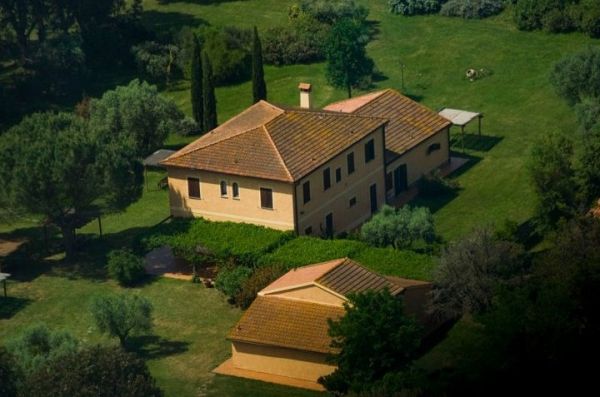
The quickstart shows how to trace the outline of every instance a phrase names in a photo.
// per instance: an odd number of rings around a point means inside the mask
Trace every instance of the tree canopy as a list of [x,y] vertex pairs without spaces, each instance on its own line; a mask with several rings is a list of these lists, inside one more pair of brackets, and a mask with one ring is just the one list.
[[140,197],[142,190],[142,167],[132,146],[119,137],[109,137],[95,130],[84,120],[72,114],[47,112],[32,114],[4,134],[0,143],[0,191],[9,205],[31,214],[40,215],[61,229],[68,257],[74,252],[74,229],[99,212],[122,210]]
[[600,49],[591,46],[583,50],[571,55],[566,56],[554,65],[551,75],[551,80],[558,94],[564,98],[569,104],[574,105],[588,98],[593,98],[600,101]]
[[113,90],[105,92],[101,98],[92,100],[90,114],[90,123],[97,130],[111,139],[125,141],[134,148],[137,156],[142,157],[150,154],[161,147],[169,133],[177,130],[183,118],[183,114],[174,102],[163,97],[159,94],[156,86],[134,79],[126,86],[120,86]]
[[326,73],[327,81],[333,86],[337,88],[343,88],[347,90],[348,97],[352,97],[352,89],[367,77],[371,76],[373,72],[374,64],[373,60],[367,56],[365,47],[368,40],[363,24],[359,21],[347,18],[344,18],[339,20],[334,24],[326,41],[325,46],[325,51],[327,60]]
[[417,207],[413,208],[408,205],[398,209],[385,205],[367,222],[361,227],[361,235],[362,239],[372,245],[382,247],[392,246],[397,249],[410,247],[416,240],[422,240],[429,243],[435,240],[435,232],[433,218],[428,208],[424,207]]
[[330,391],[344,393],[349,390],[359,392],[383,377],[386,373],[404,369],[411,363],[420,344],[422,330],[413,318],[406,316],[403,311],[402,301],[391,295],[388,290],[377,291],[370,291],[349,296],[349,301],[343,304],[347,314],[337,321],[329,320],[329,333],[332,338],[332,348],[339,349],[339,353],[332,355],[331,362],[338,366],[333,373],[318,380]]

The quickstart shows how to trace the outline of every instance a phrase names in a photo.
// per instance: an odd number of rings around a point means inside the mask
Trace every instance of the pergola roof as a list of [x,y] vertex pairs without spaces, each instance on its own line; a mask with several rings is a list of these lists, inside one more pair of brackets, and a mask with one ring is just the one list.
[[473,120],[482,117],[482,113],[473,112],[457,109],[447,108],[443,108],[438,114],[452,122],[453,125],[460,126],[464,126]]
[[174,150],[160,149],[152,154],[146,158],[142,162],[144,166],[155,167],[165,167],[160,164],[160,162],[168,157],[175,152]]

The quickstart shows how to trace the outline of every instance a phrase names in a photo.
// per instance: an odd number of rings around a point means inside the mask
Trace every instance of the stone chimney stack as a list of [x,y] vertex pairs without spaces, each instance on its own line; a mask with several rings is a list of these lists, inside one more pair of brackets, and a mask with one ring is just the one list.
[[310,83],[300,83],[298,89],[299,87],[300,93],[300,106],[301,108],[310,109],[312,108],[311,93],[311,91],[312,87]]

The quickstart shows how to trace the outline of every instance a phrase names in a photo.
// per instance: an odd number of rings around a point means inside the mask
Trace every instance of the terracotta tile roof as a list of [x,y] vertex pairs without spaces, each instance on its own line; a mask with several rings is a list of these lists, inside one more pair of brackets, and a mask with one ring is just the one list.
[[321,276],[315,282],[341,295],[345,296],[351,293],[360,293],[368,290],[379,291],[387,288],[393,296],[402,292],[404,288],[390,281],[384,277],[376,273],[370,271],[350,259],[346,258],[343,262]]
[[345,261],[345,258],[342,258],[326,262],[300,267],[289,271],[263,289],[258,293],[266,293],[290,287],[294,287],[311,283],[336,266]]
[[228,339],[237,341],[325,353],[333,352],[330,346],[331,339],[328,334],[328,326],[327,319],[337,319],[345,314],[345,309],[341,307],[319,304],[274,297],[264,297],[258,296],[229,334]]
[[164,161],[164,165],[249,176],[290,182],[297,181],[336,155],[386,123],[386,119],[376,117],[313,111],[298,109],[283,109],[261,101],[174,154]]
[[451,124],[448,120],[440,116],[435,112],[392,89],[385,90],[338,102],[325,107],[324,109],[348,113],[386,118],[390,121],[386,129],[386,161],[390,161]]

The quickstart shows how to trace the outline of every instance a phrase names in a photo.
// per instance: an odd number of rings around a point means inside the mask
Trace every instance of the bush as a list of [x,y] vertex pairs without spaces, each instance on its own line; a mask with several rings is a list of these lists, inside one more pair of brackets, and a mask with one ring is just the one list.
[[156,385],[144,361],[133,354],[125,352],[118,348],[96,346],[78,352],[74,352],[60,358],[54,359],[48,362],[26,380],[27,397],[67,396],[88,397],[111,397],[115,396],[132,397],[162,397],[162,392]]
[[41,367],[48,361],[58,358],[78,350],[78,342],[70,333],[63,331],[52,331],[44,324],[38,324],[25,329],[17,338],[9,341],[7,348],[15,359],[19,369],[25,374],[29,374]]
[[431,14],[437,13],[441,8],[442,4],[444,4],[446,0],[389,0],[389,6],[390,12],[397,14],[407,15],[408,16],[412,15]]
[[251,276],[253,272],[252,269],[244,266],[232,266],[230,267],[226,267],[220,270],[215,281],[215,287],[222,292],[232,300],[234,300],[237,294],[241,291],[243,283]]
[[576,8],[575,12],[580,16],[578,23],[580,30],[587,33],[591,38],[600,38],[600,3],[596,0],[582,0]]
[[4,348],[0,346],[0,396],[7,397],[17,397],[17,384],[21,374],[17,372],[13,356]]
[[574,23],[570,17],[564,10],[555,9],[550,11],[542,17],[542,23],[544,30],[545,30],[551,33],[562,33],[572,31],[575,27]]
[[425,197],[438,197],[438,196],[454,192],[459,188],[459,184],[456,180],[452,179],[444,178],[440,176],[439,171],[434,171],[434,172],[424,176],[419,180],[419,194]]
[[145,274],[144,262],[143,259],[137,256],[127,249],[123,249],[121,250],[117,250],[111,251],[108,255],[108,272],[111,278],[115,279],[122,285],[131,285],[141,279]]
[[252,41],[252,32],[246,29],[242,30],[234,27],[216,28],[204,28],[199,34],[202,50],[206,52],[212,64],[214,81],[216,85],[225,85],[238,83],[250,79],[251,75],[251,54],[250,50]]
[[[558,11],[564,13],[566,1],[564,0],[518,0],[513,9],[513,17],[518,29],[523,30],[534,30],[544,28],[544,19],[546,15]],[[549,17],[556,19],[556,15],[555,17]]]
[[148,41],[132,47],[131,51],[133,55],[140,74],[150,81],[155,83],[162,82],[169,86],[171,78],[180,71],[178,67],[179,63],[178,59],[180,51],[178,47],[172,44],[163,44],[153,41]]
[[106,333],[119,339],[121,346],[125,347],[129,336],[133,333],[141,333],[150,331],[152,328],[152,304],[145,298],[139,295],[127,294],[113,294],[109,295],[99,296],[93,298],[91,303],[90,310],[98,328],[101,333]]
[[352,256],[352,258],[369,269],[380,274],[405,278],[421,280],[427,281],[432,279],[433,272],[437,264],[435,258],[429,255],[414,252],[407,250],[399,250],[392,248],[385,248],[367,247],[367,248]]
[[421,240],[428,242],[433,242],[435,238],[435,234],[432,215],[426,207],[415,207],[414,209],[409,206],[405,206],[399,209],[395,209],[386,205],[369,221],[362,226],[361,231],[361,238],[372,246],[383,247],[391,246],[397,249],[411,247],[414,241]]
[[550,79],[558,94],[564,98],[570,105],[574,105],[586,99],[596,99],[600,98],[600,49],[593,47],[589,47],[574,54],[566,56],[556,63],[553,68],[550,75]]
[[450,0],[442,6],[440,13],[441,15],[457,17],[461,17],[466,19],[485,18],[500,13],[504,8],[504,0]]
[[247,309],[249,307],[256,297],[258,292],[274,281],[285,273],[285,267],[278,264],[270,265],[257,268],[251,276],[244,281],[239,292],[237,294],[235,298],[235,303],[243,309]]
[[306,15],[293,19],[289,25],[271,28],[266,30],[262,39],[263,43],[263,58],[265,63],[276,65],[286,65],[319,61],[324,59],[324,50],[323,45],[330,29],[328,25],[319,22],[312,17]]
[[332,25],[338,20],[344,18],[349,18],[361,21],[366,20],[369,12],[366,7],[358,4],[353,0],[303,0],[300,4],[299,10],[313,17],[319,22]]

